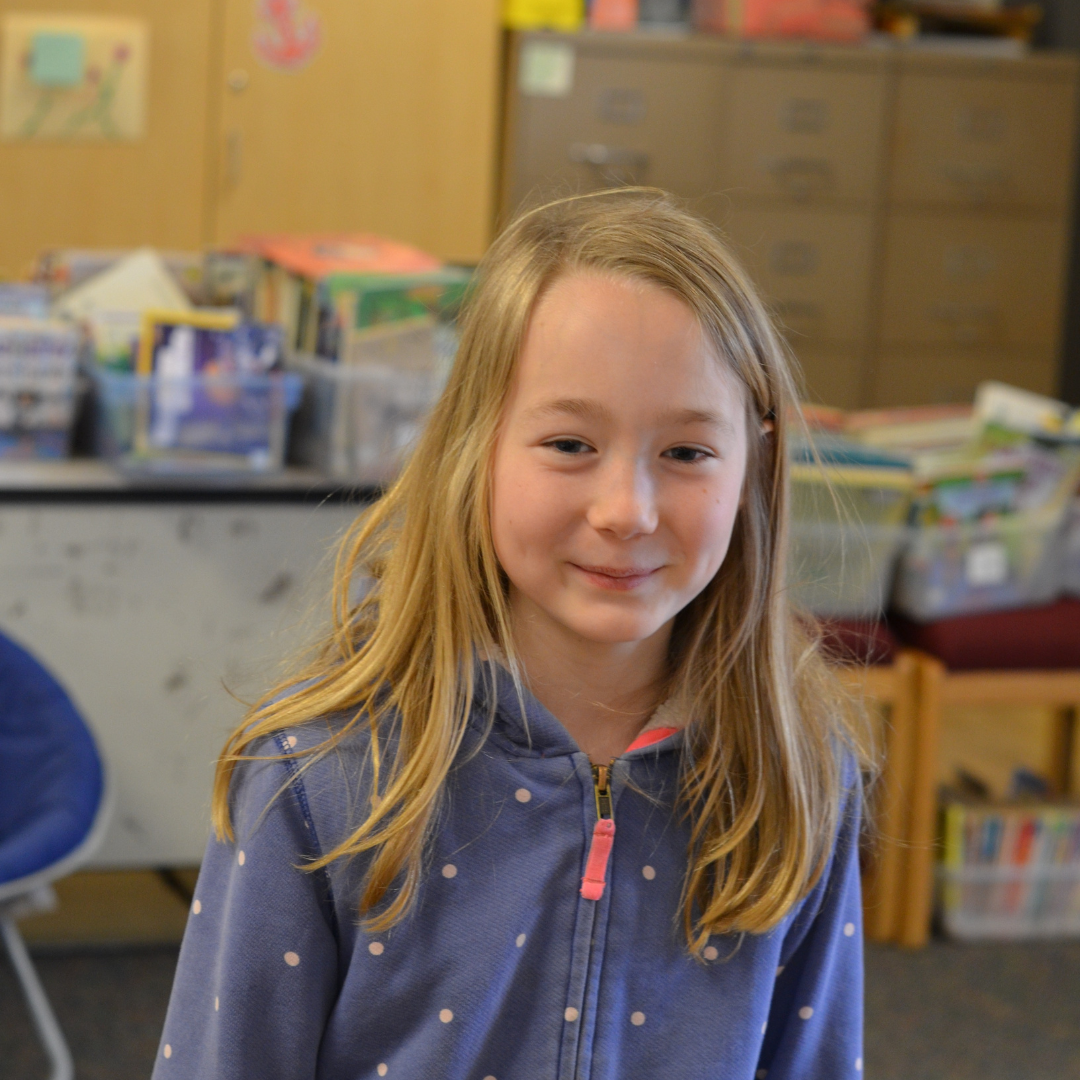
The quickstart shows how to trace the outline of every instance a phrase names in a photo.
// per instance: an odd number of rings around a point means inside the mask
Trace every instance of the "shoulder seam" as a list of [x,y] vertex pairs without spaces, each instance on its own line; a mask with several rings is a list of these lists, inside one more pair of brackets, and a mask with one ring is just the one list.
[[[289,787],[293,794],[316,851],[321,858],[323,853],[300,770],[283,733],[278,731],[273,738],[282,755],[282,762],[289,775]],[[325,906],[336,938],[340,939],[332,882],[327,866],[316,872],[322,877],[326,892]]]

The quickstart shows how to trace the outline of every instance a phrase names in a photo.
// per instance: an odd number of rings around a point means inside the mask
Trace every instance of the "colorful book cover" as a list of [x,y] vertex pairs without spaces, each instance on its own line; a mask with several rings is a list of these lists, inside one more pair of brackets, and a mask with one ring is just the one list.
[[442,268],[442,261],[415,247],[371,234],[328,234],[306,235],[278,234],[242,238],[235,246],[237,250],[256,254],[296,275],[321,280],[332,274],[343,273],[382,275],[427,273]]

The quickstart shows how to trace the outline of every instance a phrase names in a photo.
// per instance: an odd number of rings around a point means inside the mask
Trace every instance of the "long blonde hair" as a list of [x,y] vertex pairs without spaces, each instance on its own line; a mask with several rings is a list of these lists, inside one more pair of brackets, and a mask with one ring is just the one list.
[[[310,869],[368,852],[358,908],[373,930],[391,926],[410,910],[423,872],[424,851],[451,766],[459,752],[476,689],[476,656],[500,656],[517,671],[504,578],[495,554],[488,517],[491,455],[531,311],[540,293],[561,275],[583,270],[631,277],[669,290],[686,303],[747,392],[752,432],[771,425],[771,435],[751,438],[743,501],[725,561],[707,588],[676,617],[666,689],[690,717],[680,799],[692,825],[683,900],[683,925],[691,949],[701,949],[710,933],[768,931],[814,885],[826,864],[840,814],[844,747],[862,756],[852,712],[784,592],[788,526],[787,431],[797,401],[786,355],[762,303],[716,231],[655,189],[622,189],[557,201],[520,216],[500,235],[482,261],[462,318],[459,351],[446,387],[398,481],[353,525],[339,552],[334,585],[333,626],[315,661],[257,703],[229,740],[217,764],[212,811],[218,835],[232,837],[227,796],[234,767],[271,733],[331,716],[342,718],[331,736],[306,752],[318,756],[357,729],[366,731],[375,795],[366,819]],[[358,603],[351,598],[361,574],[373,583]]]

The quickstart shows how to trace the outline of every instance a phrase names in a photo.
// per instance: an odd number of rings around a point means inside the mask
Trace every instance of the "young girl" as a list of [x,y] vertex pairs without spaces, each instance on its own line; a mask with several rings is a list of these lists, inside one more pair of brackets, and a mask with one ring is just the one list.
[[[753,289],[713,230],[654,191],[626,190],[560,201],[519,218],[496,242],[480,267],[450,381],[398,483],[357,522],[339,561],[333,636],[300,678],[265,698],[232,737],[218,763],[212,839],[199,878],[154,1075],[157,1080],[367,1080],[587,1080],[837,1080],[860,1075],[862,978],[858,854],[860,751],[841,698],[789,608],[784,583],[787,502],[785,432],[795,401],[783,350]],[[362,574],[372,583],[354,603]]]

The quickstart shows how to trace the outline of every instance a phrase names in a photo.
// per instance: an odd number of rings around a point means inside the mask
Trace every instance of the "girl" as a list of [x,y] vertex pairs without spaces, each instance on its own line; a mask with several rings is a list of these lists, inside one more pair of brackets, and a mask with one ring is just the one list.
[[[783,586],[787,506],[785,428],[795,401],[782,349],[760,301],[713,230],[653,190],[623,190],[561,201],[523,216],[504,233],[481,264],[449,383],[398,483],[354,526],[338,565],[333,636],[299,679],[264,699],[232,737],[217,764],[213,838],[201,869],[154,1078],[486,1080],[698,1078],[801,1080],[856,1078],[862,1068],[858,741],[824,666],[793,620]],[[353,603],[361,574],[372,585]]]

